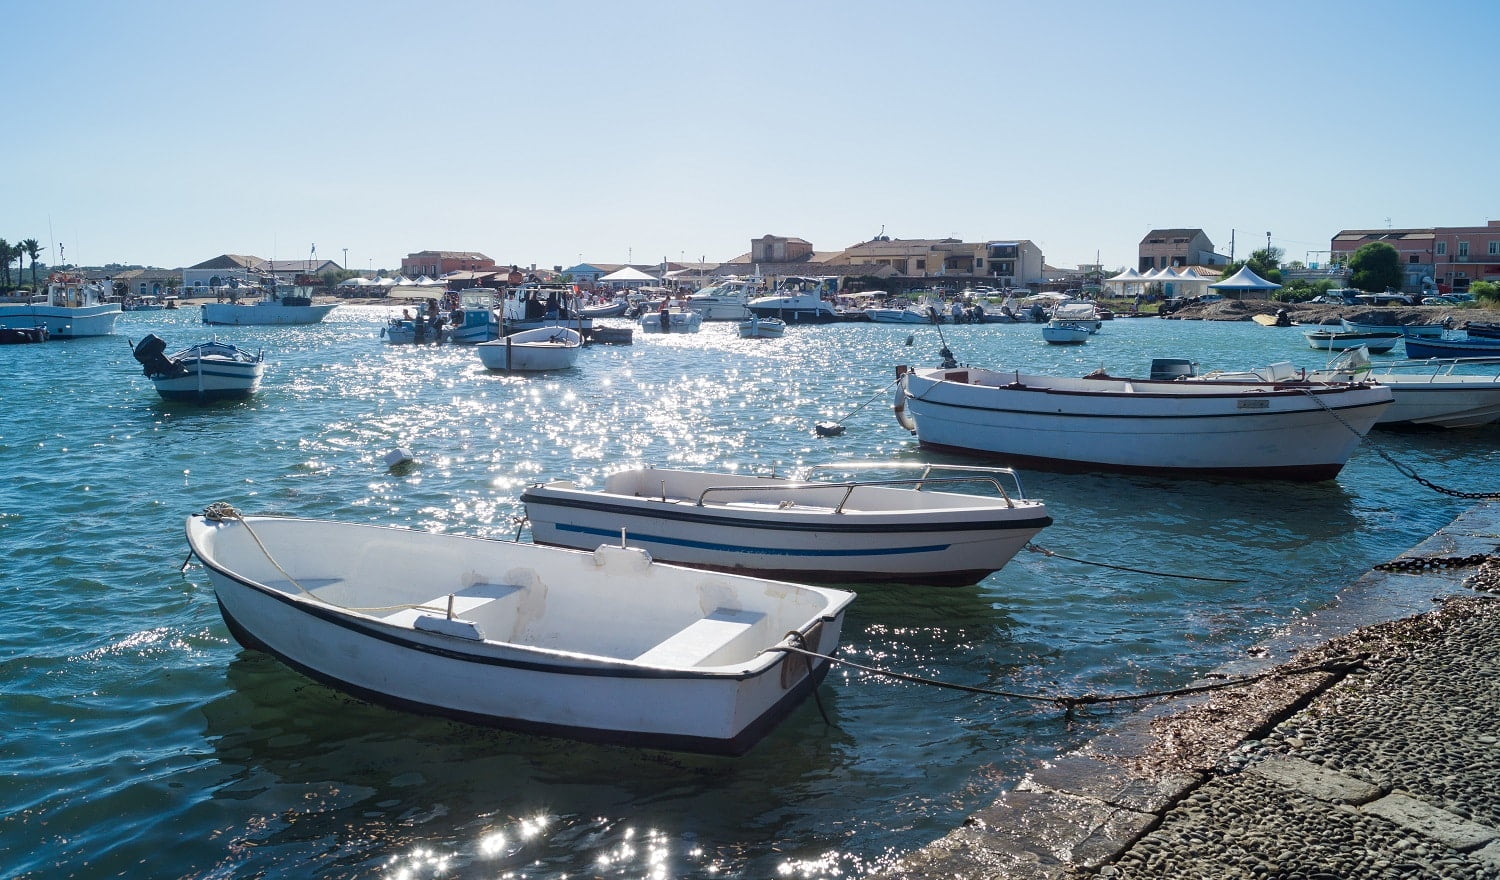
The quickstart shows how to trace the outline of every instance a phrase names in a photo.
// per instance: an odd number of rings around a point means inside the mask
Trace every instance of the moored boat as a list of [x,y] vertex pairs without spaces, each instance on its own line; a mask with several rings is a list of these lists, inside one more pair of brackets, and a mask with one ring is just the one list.
[[1113,471],[1230,478],[1311,481],[1333,479],[1392,399],[1390,388],[1364,383],[1313,383],[1295,380],[1266,382],[1186,382],[1178,380],[1116,378],[1101,371],[1079,379],[976,367],[923,369],[898,368],[897,419],[915,433],[922,447],[995,457],[1009,464],[1064,471]]
[[754,278],[728,278],[688,296],[685,307],[702,313],[702,321],[732,320],[739,321],[752,317],[748,304],[758,289],[761,280]]
[[703,316],[701,312],[689,309],[668,307],[643,313],[638,322],[643,333],[697,333],[701,327]]
[[1086,322],[1063,319],[1054,317],[1043,326],[1041,331],[1043,339],[1050,344],[1066,345],[1086,343],[1092,332]]
[[601,546],[590,552],[362,524],[241,515],[217,505],[185,522],[189,547],[208,570],[226,626],[241,645],[277,656],[296,671],[362,698],[403,709],[529,732],[637,746],[732,754],[747,751],[812,692],[826,673],[830,662],[786,649],[833,654],[852,592],[663,565],[638,547]]
[[200,307],[202,323],[212,325],[303,325],[319,323],[331,312],[338,307],[338,303],[315,304],[309,296],[281,296],[273,291],[248,302],[203,303]]
[[500,339],[478,344],[476,348],[481,361],[487,369],[511,371],[547,371],[565,369],[574,366],[582,348],[582,336],[578,331],[565,327],[546,327],[514,333]]
[[756,316],[743,321],[738,324],[738,331],[741,338],[781,338],[784,334],[786,323],[778,318],[764,318]]
[[91,282],[76,274],[60,272],[49,277],[45,294],[26,302],[0,304],[0,328],[32,331],[39,327],[46,330],[48,337],[61,339],[112,335],[117,318],[122,312],[121,305],[107,301],[113,290],[108,282]]
[[[625,532],[629,543],[647,548],[655,558],[692,566],[785,578],[803,582],[896,582],[947,585],[973,584],[1001,568],[1038,532],[1052,522],[1042,501],[1025,498],[1014,472],[1006,469],[910,464],[923,473],[914,479],[805,480],[651,468],[622,471],[608,476],[601,490],[585,490],[566,480],[533,485],[521,494],[535,542],[583,549]],[[865,469],[899,469],[901,465],[871,463]],[[984,488],[985,494],[933,489],[967,489]],[[999,476],[1014,483],[1014,494],[1006,489]]]
[[1467,335],[1462,337],[1422,338],[1408,338],[1404,340],[1405,352],[1409,358],[1467,358],[1500,356],[1500,338],[1479,337]]
[[1388,352],[1404,338],[1400,330],[1368,331],[1320,330],[1303,331],[1309,348],[1330,351],[1341,351],[1354,348],[1365,347],[1371,352],[1380,353]]
[[1340,318],[1340,325],[1345,332],[1379,333],[1396,331],[1407,337],[1440,338],[1451,323],[1451,319],[1436,323],[1384,324],[1369,322],[1355,322]]
[[265,369],[264,352],[252,353],[231,344],[212,339],[178,351],[169,356],[165,355],[166,342],[154,334],[148,334],[133,350],[133,355],[162,398],[167,400],[205,402],[248,398],[257,392]]
[[458,292],[458,306],[449,316],[450,321],[447,331],[448,341],[461,344],[477,344],[497,339],[501,336],[500,321],[495,310],[495,291],[488,288],[470,288]]

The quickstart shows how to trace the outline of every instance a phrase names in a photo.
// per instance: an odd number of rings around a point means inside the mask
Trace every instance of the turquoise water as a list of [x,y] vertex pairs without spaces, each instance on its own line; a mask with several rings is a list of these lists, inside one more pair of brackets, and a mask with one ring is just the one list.
[[[1044,759],[1120,722],[1125,710],[1065,718],[1047,704],[973,695],[836,669],[811,701],[746,757],[727,759],[593,746],[474,728],[359,704],[231,641],[203,570],[184,563],[183,517],[222,499],[249,513],[293,514],[511,539],[524,484],[561,475],[596,484],[606,471],[638,463],[761,471],[846,458],[923,458],[889,413],[894,364],[931,364],[941,341],[936,328],[860,325],[790,328],[782,340],[738,340],[731,324],[708,324],[699,335],[638,336],[634,346],[588,348],[572,372],[516,378],[484,372],[471,348],[388,347],[377,336],[387,309],[344,306],[316,327],[203,328],[195,311],[126,313],[115,337],[0,348],[5,379],[0,437],[0,681],[1,875],[11,877],[855,877],[946,833]],[[1244,579],[1225,584],[1123,572],[1025,553],[980,586],[959,589],[862,587],[845,625],[843,654],[865,664],[1008,691],[1125,692],[1180,685],[1250,649],[1320,606],[1372,564],[1393,557],[1450,520],[1467,504],[1422,488],[1362,445],[1337,481],[1317,485],[1241,484],[1023,472],[1027,494],[1045,499],[1056,522],[1036,543],[1067,556],[1153,570]],[[1046,347],[1034,326],[943,327],[942,336],[962,362],[1078,375],[1100,366],[1138,376],[1153,356],[1183,356],[1231,370],[1282,360],[1321,365],[1296,332],[1253,325],[1117,319],[1083,347]],[[271,365],[257,399],[205,407],[161,402],[131,356],[129,343],[153,331],[177,349],[210,336],[264,350]],[[1500,486],[1492,428],[1453,434],[1375,434],[1378,446],[1434,483],[1477,492]],[[406,475],[389,474],[382,459],[396,445],[411,449],[418,464]],[[817,438],[813,424],[848,416],[843,437]]]

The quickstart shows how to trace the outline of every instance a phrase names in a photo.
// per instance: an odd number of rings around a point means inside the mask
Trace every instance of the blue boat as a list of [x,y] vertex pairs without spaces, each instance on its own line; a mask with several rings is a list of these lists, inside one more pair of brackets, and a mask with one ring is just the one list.
[[1403,340],[1408,358],[1447,358],[1492,357],[1500,356],[1500,339],[1485,338],[1470,336],[1462,338],[1417,338],[1408,336]]

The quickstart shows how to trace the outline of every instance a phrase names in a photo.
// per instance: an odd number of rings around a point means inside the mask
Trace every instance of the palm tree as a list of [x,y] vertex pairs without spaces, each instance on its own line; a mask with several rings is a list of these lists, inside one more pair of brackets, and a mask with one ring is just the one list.
[[15,253],[9,243],[4,239],[0,237],[0,266],[3,266],[3,284],[0,284],[0,289],[8,289],[11,287],[10,282],[10,263],[15,257]]
[[41,247],[38,241],[32,237],[24,240],[20,243],[20,247],[31,261],[31,272],[34,291],[38,289],[36,266],[38,258],[41,252]]

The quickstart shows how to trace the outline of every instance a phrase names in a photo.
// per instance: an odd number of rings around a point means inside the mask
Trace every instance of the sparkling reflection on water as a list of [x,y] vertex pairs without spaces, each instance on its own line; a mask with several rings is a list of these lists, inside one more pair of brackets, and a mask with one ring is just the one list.
[[[219,499],[250,512],[344,519],[505,538],[517,536],[521,486],[561,475],[595,486],[610,469],[646,463],[762,472],[843,458],[926,459],[889,416],[889,392],[895,363],[928,363],[944,341],[966,362],[1078,375],[1099,366],[1139,374],[1151,356],[1189,356],[1208,366],[1245,367],[1277,360],[1319,363],[1295,333],[1253,326],[1117,320],[1082,348],[1046,347],[1033,327],[911,328],[873,325],[791,328],[782,340],[741,340],[723,323],[693,335],[643,336],[630,347],[592,346],[571,371],[539,377],[489,374],[466,347],[390,347],[376,337],[384,309],[343,307],[319,327],[202,328],[193,312],[126,314],[115,338],[5,348],[7,423],[0,430],[0,534],[5,546],[0,708],[11,723],[3,735],[0,855],[16,876],[236,876],[855,877],[954,828],[1040,760],[1116,723],[1126,709],[1064,719],[1050,705],[940,690],[844,668],[750,755],[735,760],[594,746],[479,729],[368,706],[307,680],[229,640],[201,569],[182,573],[181,517]],[[1337,482],[1304,486],[1180,482],[1098,475],[1022,474],[1029,493],[1047,501],[1056,522],[1037,542],[1067,556],[1139,569],[1238,578],[1234,583],[1180,580],[1026,554],[975,588],[863,587],[847,619],[842,653],[863,664],[1012,692],[1125,692],[1181,684],[1243,653],[1329,598],[1365,568],[1410,547],[1464,506],[1418,487],[1363,447]],[[208,335],[266,349],[272,365],[254,401],[197,408],[158,401],[125,344],[149,331],[183,346]],[[1380,447],[1438,484],[1494,489],[1493,432],[1377,436]],[[382,459],[396,445],[416,453],[414,467],[391,474]],[[817,438],[812,424],[843,419],[849,430],[839,438]]]

